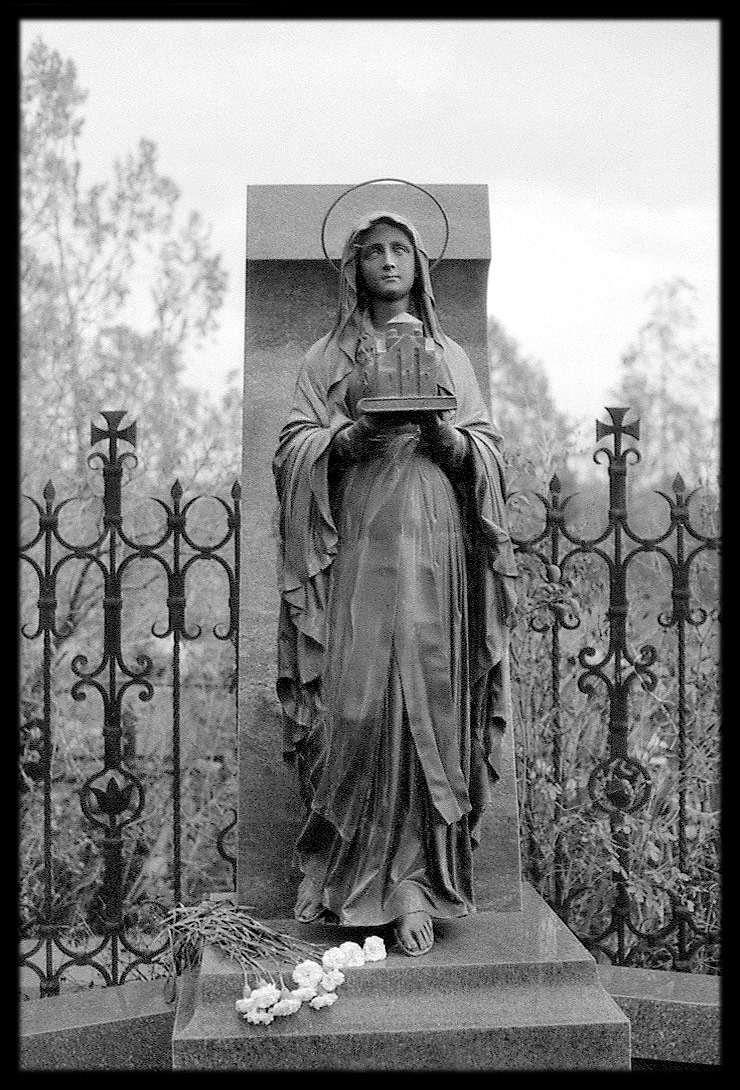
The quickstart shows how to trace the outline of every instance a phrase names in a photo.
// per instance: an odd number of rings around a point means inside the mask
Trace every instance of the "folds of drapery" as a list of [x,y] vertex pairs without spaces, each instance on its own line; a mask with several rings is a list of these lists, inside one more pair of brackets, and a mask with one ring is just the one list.
[[[278,634],[278,694],[283,710],[285,754],[291,756],[308,733],[321,701],[321,683],[326,663],[328,606],[332,572],[340,544],[330,496],[329,449],[334,434],[352,421],[346,394],[352,363],[346,351],[339,351],[329,337],[324,337],[309,352],[296,384],[293,408],[283,428],[273,466],[280,505],[280,580],[281,606]],[[467,633],[470,703],[470,764],[468,770],[471,834],[476,840],[480,818],[488,802],[490,778],[498,775],[500,739],[511,715],[508,694],[508,621],[515,599],[516,569],[506,513],[501,438],[490,422],[468,357],[454,341],[443,336],[440,385],[458,399],[452,423],[468,437],[470,453],[464,478],[454,482],[465,547],[467,578]],[[450,821],[454,818],[454,807],[447,810]]]
[[362,462],[348,470],[340,489],[341,552],[333,563],[324,694],[331,725],[312,809],[326,817],[345,839],[351,839],[362,814],[366,793],[361,786],[376,781],[375,766],[387,717],[389,677],[397,672],[404,711],[434,808],[447,825],[458,821],[471,807],[467,788],[470,744],[465,577],[465,561],[456,497],[443,471],[427,458],[415,453],[416,437],[398,436],[389,455]]

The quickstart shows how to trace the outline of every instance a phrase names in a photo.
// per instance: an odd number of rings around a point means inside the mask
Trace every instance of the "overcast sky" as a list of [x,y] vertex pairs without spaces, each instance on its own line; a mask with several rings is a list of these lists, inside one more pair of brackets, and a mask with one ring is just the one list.
[[646,295],[655,284],[681,276],[699,291],[701,336],[715,344],[718,334],[719,199],[719,22],[715,20],[195,20],[26,20],[21,23],[21,56],[37,36],[76,64],[79,84],[89,92],[80,147],[87,184],[111,178],[111,165],[146,137],[158,144],[160,169],[180,186],[184,210],[196,209],[213,228],[213,244],[222,254],[231,279],[220,335],[188,376],[200,384],[217,384],[225,371],[242,366],[246,186],[252,184],[354,184],[375,177],[401,177],[420,184],[487,183],[490,195],[492,256],[488,308],[525,352],[544,363],[559,408],[580,415],[600,415],[622,354],[649,313]]

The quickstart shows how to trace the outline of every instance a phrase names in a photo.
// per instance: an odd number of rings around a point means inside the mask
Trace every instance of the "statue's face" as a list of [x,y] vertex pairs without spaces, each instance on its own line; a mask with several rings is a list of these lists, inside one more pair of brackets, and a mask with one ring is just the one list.
[[365,287],[370,296],[385,300],[396,300],[408,297],[413,286],[415,277],[415,256],[413,247],[405,232],[398,227],[385,223],[379,223],[369,230],[362,243],[359,259],[360,268]]

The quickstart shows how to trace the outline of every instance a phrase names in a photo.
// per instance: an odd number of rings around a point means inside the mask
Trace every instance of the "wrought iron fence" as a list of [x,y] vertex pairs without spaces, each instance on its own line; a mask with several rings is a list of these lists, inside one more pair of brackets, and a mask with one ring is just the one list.
[[[20,551],[31,581],[24,597],[36,618],[21,629],[39,657],[24,667],[21,706],[21,966],[38,980],[41,996],[56,994],[70,970],[86,970],[91,982],[114,984],[164,971],[166,945],[153,939],[171,905],[235,885],[235,859],[225,846],[235,823],[240,491],[235,483],[229,499],[197,496],[184,502],[179,482],[154,502],[162,522],[137,534],[124,526],[122,481],[126,464],[134,464],[136,426],[121,427],[124,412],[103,412],[107,428],[93,426],[91,463],[102,466],[103,492],[96,506],[99,522],[89,540],[76,545],[61,524],[69,499],[58,501],[51,481],[33,507],[36,527]],[[697,572],[702,560],[719,552],[720,536],[699,531],[690,514],[691,493],[677,476],[667,502],[667,524],[651,536],[635,532],[628,514],[627,464],[640,458],[635,446],[623,448],[624,436],[639,439],[639,423],[624,424],[627,409],[608,409],[612,424],[597,422],[596,443],[611,437],[613,450],[599,446],[593,459],[607,459],[609,491],[606,525],[590,537],[575,532],[568,518],[578,496],[561,497],[558,477],[538,496],[540,524],[514,535],[522,576],[519,618],[513,634],[513,664],[524,874],[597,957],[617,963],[715,972],[719,946],[718,671],[716,572]],[[227,619],[209,627],[189,621],[199,595],[212,602],[213,584],[193,590],[203,565],[220,573]],[[229,706],[200,708],[187,729],[197,737],[204,721],[222,723],[184,766],[182,757],[183,693],[187,709],[205,693]],[[208,637],[229,650],[229,664],[193,677],[182,665],[187,647]],[[669,603],[656,617],[663,643],[643,642],[635,652],[629,604],[642,600],[642,635],[652,606]],[[207,544],[195,536],[196,504],[214,502],[225,524]],[[166,607],[168,620],[151,623],[148,645],[122,619],[129,598],[138,616]],[[160,704],[161,737],[157,746],[138,723],[133,699]],[[102,654],[89,662],[90,626],[84,603],[95,599],[102,608]],[[64,698],[83,705],[90,693],[98,703],[88,723],[70,713]],[[131,576],[136,565],[154,564],[156,575],[137,585]],[[183,864],[183,809],[189,805],[190,856]],[[627,584],[633,572],[650,588],[636,593]],[[152,643],[167,647],[164,666],[151,651]]]
[[[593,459],[608,463],[608,510],[604,527],[587,537],[568,525],[569,505],[579,502],[576,494],[562,499],[560,481],[554,475],[546,495],[539,493],[543,525],[528,536],[514,536],[524,587],[522,617],[513,634],[522,837],[527,874],[555,910],[598,958],[615,963],[681,970],[719,971],[719,579],[713,558],[719,552],[720,536],[701,531],[691,519],[691,504],[700,490],[688,492],[679,474],[673,480],[673,494],[656,490],[668,506],[657,534],[638,533],[630,521],[627,467],[641,458],[635,445],[623,446],[625,437],[639,440],[639,421],[625,423],[627,408],[607,408],[612,423],[596,422],[596,441],[611,439],[613,449],[598,446]],[[532,674],[542,697],[534,723],[524,703]],[[591,623],[592,644],[584,645],[581,631],[596,599],[598,624]],[[531,634],[540,638],[539,671]],[[651,522],[661,514],[650,501]]]
[[[107,453],[97,449],[87,460],[102,466],[103,491],[95,533],[84,544],[70,542],[61,527],[63,510],[72,500],[58,501],[51,481],[43,491],[43,504],[28,496],[37,514],[37,527],[20,554],[35,575],[37,589],[36,629],[23,625],[24,637],[42,642],[41,661],[27,668],[22,695],[21,752],[21,965],[38,977],[41,996],[58,994],[60,981],[72,966],[87,968],[90,979],[113,985],[138,976],[144,966],[160,968],[167,943],[153,941],[170,906],[183,901],[183,765],[181,751],[183,716],[183,657],[187,645],[204,635],[201,625],[188,625],[187,587],[198,564],[213,564],[225,575],[227,620],[212,627],[212,637],[230,647],[231,665],[215,683],[217,689],[231,692],[230,729],[210,756],[210,764],[221,762],[220,785],[235,782],[240,516],[240,485],[231,487],[231,504],[219,497],[195,497],[183,503],[183,489],[177,480],[170,490],[170,503],[154,497],[163,521],[148,533],[148,543],[129,535],[122,516],[123,467],[137,462],[130,448],[136,445],[136,424],[121,428],[124,411],[102,412],[108,428],[91,427],[91,446],[107,443]],[[60,651],[80,630],[81,598],[97,574],[103,616],[99,658],[79,651],[71,656],[71,700],[84,703],[90,693],[98,698],[91,724],[60,714]],[[141,650],[141,632],[133,633],[133,663],[125,645],[123,617],[127,589],[144,611],[147,596],[166,606],[167,623],[152,623],[150,641],[167,644],[167,668],[155,668],[154,655]],[[166,744],[138,732],[133,692],[144,703],[153,701],[156,689],[170,708],[149,720],[165,719]],[[225,528],[208,544],[194,538],[195,505],[211,498],[225,515]],[[235,884],[235,858],[225,849],[225,839],[237,821],[235,809],[230,821],[214,835],[214,846]],[[131,577],[135,565],[154,563],[157,573],[136,588]],[[59,844],[62,822],[74,831],[67,842],[68,859]],[[164,790],[170,811],[168,820],[161,805],[150,806]],[[65,623],[57,620],[61,594],[65,599]],[[65,572],[76,562],[82,571],[65,581]],[[197,792],[192,769],[187,769],[190,791]],[[94,872],[86,883],[74,871]],[[102,753],[96,751],[96,734],[102,734]],[[92,641],[89,623],[84,638]],[[211,875],[215,886],[224,877]],[[32,851],[39,824],[41,835]]]

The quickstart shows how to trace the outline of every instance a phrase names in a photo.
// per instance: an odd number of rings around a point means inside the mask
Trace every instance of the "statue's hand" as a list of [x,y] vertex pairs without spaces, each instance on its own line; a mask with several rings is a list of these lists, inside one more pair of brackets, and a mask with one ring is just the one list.
[[388,432],[378,424],[372,415],[363,415],[359,419],[340,431],[335,435],[331,445],[331,450],[340,461],[346,464],[351,464],[371,456],[383,453],[388,443]]
[[461,469],[468,453],[468,441],[463,433],[450,423],[435,413],[430,413],[422,418],[419,451],[436,462],[447,471],[457,471]]

